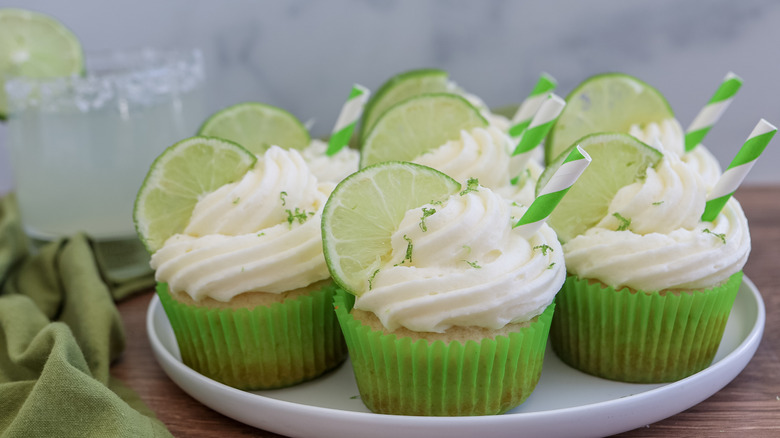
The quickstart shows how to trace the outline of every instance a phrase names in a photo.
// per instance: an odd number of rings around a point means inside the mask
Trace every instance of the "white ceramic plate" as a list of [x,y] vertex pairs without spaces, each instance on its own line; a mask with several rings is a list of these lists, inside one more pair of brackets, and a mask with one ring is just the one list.
[[417,437],[480,438],[529,436],[566,437],[604,436],[634,429],[664,419],[699,403],[718,391],[739,374],[753,356],[762,336],[765,323],[765,308],[759,292],[751,281],[745,278],[739,291],[713,364],[697,374],[671,384],[628,384],[601,379],[577,371],[562,363],[551,350],[547,351],[540,382],[525,403],[503,415],[475,417],[418,417],[371,414],[360,401],[349,361],[335,371],[313,381],[289,388],[265,391],[247,392],[228,387],[201,375],[182,363],[172,329],[157,297],[153,298],[147,313],[147,330],[156,359],[171,379],[186,392],[207,406],[231,418],[258,428],[293,437],[366,437],[413,438]]

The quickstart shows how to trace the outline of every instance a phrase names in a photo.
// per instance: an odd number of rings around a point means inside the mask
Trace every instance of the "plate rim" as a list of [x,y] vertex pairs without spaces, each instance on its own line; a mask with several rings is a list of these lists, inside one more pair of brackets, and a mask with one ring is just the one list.
[[[618,405],[625,407],[642,404],[645,399],[656,397],[666,392],[680,392],[698,380],[717,380],[718,384],[708,388],[703,397],[697,396],[693,402],[678,404],[657,410],[656,415],[646,415],[641,423],[631,428],[603,429],[609,434],[622,432],[672,416],[699,403],[719,391],[737,376],[752,358],[762,338],[766,316],[765,305],[757,286],[745,275],[739,289],[746,287],[756,306],[756,319],[745,338],[730,352],[716,363],[702,371],[686,378],[632,395],[598,402],[545,411],[509,413],[495,416],[453,417],[435,417],[388,415],[309,405],[268,397],[230,387],[203,376],[182,363],[163,345],[154,328],[154,320],[158,311],[167,319],[157,295],[153,296],[147,309],[146,322],[147,335],[157,362],[172,381],[188,394],[209,408],[252,427],[283,434],[291,434],[291,429],[280,428],[266,424],[262,426],[248,422],[221,406],[214,406],[200,399],[201,391],[187,389],[178,379],[183,379],[203,386],[205,390],[217,389],[241,402],[251,401],[259,407],[295,414],[299,416],[340,421],[355,425],[393,426],[392,436],[398,436],[402,428],[427,431],[447,425],[457,427],[472,426],[484,433],[489,425],[494,430],[517,425],[525,421],[549,421],[550,417],[569,416],[573,419],[587,415],[593,411],[608,410]],[[723,369],[730,370],[725,380],[710,377]],[[320,435],[325,431],[320,423],[317,431]],[[304,430],[288,424],[294,432]],[[498,434],[492,434],[488,436],[505,436]],[[271,417],[273,412],[266,412]]]

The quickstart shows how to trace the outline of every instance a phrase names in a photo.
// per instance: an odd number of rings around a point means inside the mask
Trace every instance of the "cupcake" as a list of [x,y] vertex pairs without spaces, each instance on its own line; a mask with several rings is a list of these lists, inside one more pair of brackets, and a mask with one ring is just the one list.
[[[331,195],[323,215],[323,242],[332,276],[348,293],[341,290],[335,301],[336,312],[347,343],[361,399],[372,412],[402,415],[451,416],[500,414],[524,402],[539,380],[555,296],[566,276],[561,247],[553,230],[545,225],[528,240],[511,227],[525,210],[472,180],[463,190],[453,182],[449,193],[428,193],[424,179],[450,179],[430,168],[409,163],[390,162],[370,166],[344,180]],[[384,199],[381,218],[370,205],[351,209],[349,200],[364,191],[372,199]],[[359,248],[371,248],[353,257],[344,245],[364,235],[374,240],[359,241]],[[344,272],[357,270],[361,273],[354,281]],[[371,218],[368,225],[359,225],[361,216]]]
[[152,254],[151,261],[158,284],[157,291],[177,339],[183,362],[201,374],[227,385],[246,390],[284,387],[314,378],[337,366],[345,359],[346,350],[331,304],[336,289],[329,276],[322,251],[320,224],[321,210],[334,185],[318,182],[298,152],[271,146],[239,180],[226,184],[199,198],[184,229],[172,235]]
[[702,222],[708,186],[699,173],[675,153],[665,148],[663,158],[653,167],[648,167],[644,178],[620,188],[609,202],[608,211],[600,221],[563,244],[568,276],[556,302],[557,306],[550,337],[554,351],[566,363],[586,373],[613,380],[642,383],[672,382],[691,375],[709,366],[717,350],[734,300],[741,283],[742,271],[750,250],[750,239],[747,221],[738,201],[731,199],[713,222]]

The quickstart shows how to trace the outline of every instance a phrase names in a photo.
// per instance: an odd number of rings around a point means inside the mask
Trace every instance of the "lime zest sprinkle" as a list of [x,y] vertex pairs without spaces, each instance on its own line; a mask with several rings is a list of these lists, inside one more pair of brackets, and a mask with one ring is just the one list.
[[436,201],[430,201],[429,204],[434,205],[442,206],[443,204],[444,203],[440,200]]
[[403,264],[408,260],[410,264],[411,262],[412,264],[412,258],[413,244],[411,238],[409,238],[406,234],[402,237],[407,241],[407,245],[405,257],[401,262],[393,266],[398,266]]
[[353,395],[355,396],[351,396],[350,399],[354,400],[359,398],[359,395]]
[[715,233],[708,229],[709,228],[704,228],[703,231],[705,233],[710,234],[718,238],[722,241],[723,244],[726,244],[726,240],[725,233]]
[[245,271],[245,267],[243,265],[241,268],[241,272],[244,272]]
[[481,269],[481,266],[477,264],[479,263],[477,261],[471,262],[467,260],[462,260],[473,268],[477,269]]
[[556,263],[554,262],[550,263],[547,268],[548,270],[553,268],[554,267]]
[[471,253],[471,247],[467,245],[465,245],[462,246],[465,250],[466,248],[467,254]]
[[299,224],[303,224],[307,220],[309,216],[305,210],[300,210],[297,206],[294,212],[289,209],[285,210],[288,216],[287,221],[291,228],[294,221],[297,220]]
[[369,285],[369,289],[370,291],[373,287],[373,281],[377,274],[379,273],[380,269],[376,269],[369,278],[368,281]]
[[256,235],[259,237],[261,237],[265,235],[265,232],[261,232]]
[[286,205],[286,201],[285,197],[288,195],[286,191],[281,191],[280,194],[280,198],[282,202],[282,206],[284,206]]
[[554,250],[553,248],[545,244],[541,244],[543,245],[539,245],[532,248],[535,250],[536,249],[541,249],[542,255],[545,256],[548,254],[548,251],[551,252]]
[[412,256],[413,244],[411,239],[406,235],[402,237],[408,242],[405,256],[404,261],[407,260],[411,263],[412,263]]
[[427,208],[423,207],[422,210],[423,215],[421,218],[420,224],[419,225],[422,231],[425,232],[427,231],[427,226],[425,223],[425,219],[430,216],[437,212],[434,208]]
[[467,181],[467,187],[458,194],[461,196],[463,196],[468,193],[478,191],[479,183],[478,178],[469,178]]
[[517,207],[521,207],[521,205],[515,201],[512,201],[511,205]]
[[617,229],[617,231],[623,231],[628,229],[631,223],[631,219],[626,218],[616,211],[613,215],[615,217],[621,222]]
[[653,202],[652,205],[656,206],[660,205],[664,203],[663,199],[662,201]]
[[240,197],[235,198],[232,202],[232,204],[237,205],[239,203],[240,199]]

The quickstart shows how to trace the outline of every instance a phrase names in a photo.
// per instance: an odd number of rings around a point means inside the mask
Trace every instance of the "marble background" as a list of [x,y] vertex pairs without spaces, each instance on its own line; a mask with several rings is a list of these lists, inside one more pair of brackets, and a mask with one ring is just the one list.
[[[780,123],[780,3],[769,0],[722,0],[700,1],[647,0],[626,2],[613,0],[567,1],[414,1],[300,0],[278,1],[238,0],[140,0],[128,1],[76,0],[0,0],[0,7],[21,7],[51,14],[72,29],[81,40],[87,52],[111,48],[161,47],[166,48],[199,47],[205,52],[208,80],[208,104],[210,112],[240,101],[257,100],[285,108],[304,121],[314,119],[313,135],[328,135],[351,85],[357,82],[374,90],[392,74],[412,68],[435,67],[447,70],[453,80],[494,107],[517,103],[527,94],[541,71],[551,73],[559,82],[559,93],[564,95],[588,75],[609,71],[620,71],[635,75],[658,88],[668,99],[684,128],[711,96],[726,73],[732,70],[746,80],[737,98],[705,141],[725,168],[761,116],[775,124]],[[746,184],[780,184],[780,173],[774,169],[780,161],[780,137],[771,144],[749,176]],[[0,189],[10,186],[10,172],[5,150],[8,135],[0,124]]]

